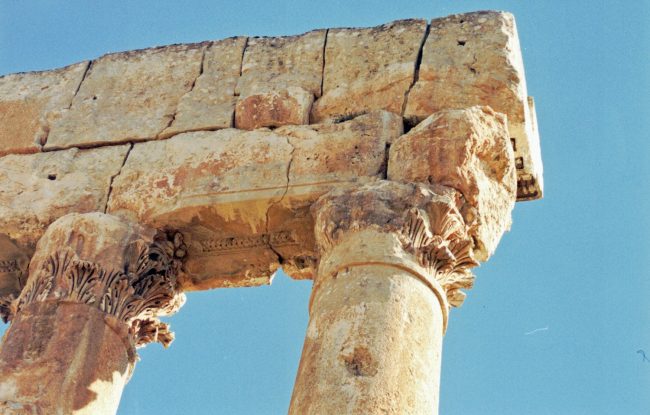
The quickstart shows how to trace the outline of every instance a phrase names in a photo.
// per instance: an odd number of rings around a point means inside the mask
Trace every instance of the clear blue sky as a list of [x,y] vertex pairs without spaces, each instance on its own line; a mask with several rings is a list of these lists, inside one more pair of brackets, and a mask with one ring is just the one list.
[[[495,256],[476,271],[478,281],[462,309],[453,311],[444,346],[440,414],[650,414],[650,363],[642,361],[638,349],[650,350],[650,135],[650,1],[608,2],[600,0],[494,1],[321,0],[317,1],[113,1],[109,2],[0,0],[0,74],[54,68],[114,51],[174,43],[218,39],[236,35],[292,35],[316,28],[374,25],[405,17],[432,17],[482,9],[508,10],[515,14],[522,44],[529,91],[536,99],[545,168],[546,199],[516,206],[512,231],[505,236]],[[188,304],[170,320],[178,338],[168,351],[155,344],[141,351],[142,359],[123,395],[119,414],[286,414],[307,323],[307,303],[311,284],[279,276],[271,287],[220,290],[189,295]],[[549,329],[529,335],[524,334],[544,326]]]

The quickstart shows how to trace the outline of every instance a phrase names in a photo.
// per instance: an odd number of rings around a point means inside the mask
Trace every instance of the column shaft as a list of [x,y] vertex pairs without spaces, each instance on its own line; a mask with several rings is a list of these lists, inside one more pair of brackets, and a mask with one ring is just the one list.
[[135,360],[135,348],[125,341],[128,329],[124,322],[112,321],[102,312],[85,304],[49,301],[32,303],[22,309],[6,333],[0,352],[0,413],[5,414],[112,414],[116,412],[124,385],[130,376]]
[[440,302],[431,289],[408,271],[386,264],[350,266],[320,285],[314,293],[311,315],[290,411],[291,414],[437,414],[441,350],[443,330],[443,320]]

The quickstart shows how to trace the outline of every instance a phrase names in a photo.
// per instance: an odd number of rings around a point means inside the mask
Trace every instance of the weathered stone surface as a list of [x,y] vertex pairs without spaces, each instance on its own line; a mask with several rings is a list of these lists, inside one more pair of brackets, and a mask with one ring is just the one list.
[[200,73],[202,54],[207,44],[186,44],[105,55],[93,62],[73,101],[69,111],[64,112],[60,119],[53,123],[45,148],[50,149],[144,140],[157,138],[173,121],[175,113],[183,95],[189,92]]
[[313,278],[315,269],[316,259],[313,236],[313,219],[308,210],[316,199],[333,188],[359,185],[365,181],[381,177],[386,173],[386,146],[403,133],[402,118],[389,112],[377,111],[344,122],[305,126],[287,126],[276,129],[275,133],[285,135],[294,149],[289,170],[288,188],[283,198],[271,206],[267,213],[267,227],[272,232],[290,228],[298,236],[296,245],[273,246],[274,250],[283,258],[282,267],[287,274],[296,279]]
[[309,114],[314,97],[320,96],[321,92],[323,65],[323,54],[326,30],[318,30],[297,36],[250,38],[244,55],[242,74],[237,85],[237,92],[241,97],[237,104],[235,124],[237,128],[249,129],[309,123]]
[[259,37],[249,38],[244,57],[241,76],[237,84],[237,93],[243,98],[258,93],[285,89],[292,86],[300,87],[310,92],[316,97],[320,96],[323,64],[323,49],[325,42],[326,30],[316,30],[301,35],[281,37]]
[[168,140],[136,144],[119,176],[114,181],[108,211],[155,227],[168,226],[181,230],[187,237],[190,255],[186,266],[190,279],[182,281],[185,289],[198,289],[219,286],[255,285],[266,283],[280,262],[294,268],[291,273],[299,277],[312,276],[314,257],[309,207],[313,201],[333,187],[380,175],[385,169],[385,144],[402,133],[401,117],[382,111],[338,124],[282,127],[274,131],[262,130],[247,132],[233,129],[182,134]]
[[27,279],[27,270],[31,255],[31,252],[27,252],[19,247],[9,238],[6,235],[0,234],[0,320],[5,322],[10,318],[11,312],[10,306],[12,301],[18,296]]
[[0,156],[12,153],[32,153],[40,150],[41,146],[47,138],[51,123],[60,116],[60,112],[68,108],[80,84],[89,62],[83,62],[52,71],[21,73],[0,77]]
[[172,124],[162,132],[161,137],[167,137],[182,132],[205,130],[212,130],[233,127],[233,116],[236,99],[235,94],[235,88],[239,78],[244,50],[247,38],[243,37],[234,37],[212,43],[206,48],[201,68],[201,73],[194,84],[190,92],[183,96],[179,104]]
[[442,337],[445,328],[448,310],[447,297],[456,302],[458,289],[471,286],[473,278],[468,268],[476,265],[471,256],[471,243],[451,190],[439,187],[432,191],[429,187],[382,181],[351,189],[337,189],[323,196],[312,208],[315,218],[315,233],[321,257],[310,303],[310,319],[289,414],[359,414],[398,413],[437,414]]
[[329,29],[327,40],[323,85],[323,96],[314,103],[311,115],[313,121],[317,122],[330,117],[353,114],[381,108],[401,115],[406,93],[414,81],[417,57],[425,35],[427,23],[423,20],[401,20],[373,28],[361,29]]
[[104,211],[106,205],[111,179],[118,174],[128,150],[129,145],[122,145],[88,150],[72,149],[28,155],[10,155],[0,158],[0,232],[14,239],[20,246],[32,248],[49,225],[60,217],[72,212],[83,212]]
[[14,320],[5,335],[0,354],[0,412],[9,415],[55,413],[79,415],[116,414],[123,388],[129,378],[134,365],[134,353],[118,333],[125,335],[126,327],[112,326],[106,323],[104,313],[82,304],[74,303],[39,302],[27,307],[23,313]]
[[264,93],[254,94],[242,99],[237,102],[235,124],[238,129],[251,130],[263,127],[276,127],[286,125],[296,125],[309,124],[309,114],[314,98],[311,92],[305,90],[299,87],[291,87],[278,91],[272,91]]
[[186,265],[190,275],[197,275],[197,279],[182,282],[185,287],[201,285],[202,279],[218,274],[231,278],[223,278],[222,285],[256,285],[266,283],[277,267],[277,256],[268,248],[266,229],[266,212],[270,204],[280,199],[286,188],[288,166],[292,149],[286,138],[267,131],[243,132],[232,128],[213,132],[197,132],[178,135],[168,140],[135,144],[121,173],[114,181],[108,212],[158,227],[165,225],[181,230],[187,235],[191,258]]
[[512,210],[515,202],[517,189],[514,158],[507,129],[505,116],[495,112],[488,107],[472,107],[468,109],[441,111],[430,116],[406,134],[395,141],[390,150],[388,169],[388,179],[398,181],[432,183],[451,187],[461,192],[468,206],[462,210],[475,242],[475,254],[478,259],[484,261],[493,253],[503,233],[510,228]]
[[135,347],[157,340],[167,346],[174,338],[166,324],[160,322],[156,316],[173,314],[182,304],[185,296],[177,290],[176,277],[181,268],[180,258],[185,253],[181,237],[176,233],[158,232],[97,212],[84,214],[69,214],[54,222],[39,241],[29,266],[29,278],[19,298],[11,303],[12,325],[6,333],[0,353],[0,412],[13,413],[84,414],[111,414],[116,412],[124,385],[130,377],[136,360]]
[[[424,46],[418,79],[408,96],[404,117],[414,123],[440,110],[452,108],[464,108],[476,105],[490,106],[496,111],[507,115],[509,132],[516,144],[516,156],[519,160],[520,191],[519,199],[524,200],[540,198],[542,194],[541,169],[541,158],[539,150],[539,139],[534,122],[534,114],[529,106],[522,57],[514,17],[508,12],[476,12],[456,15],[432,20],[429,34]],[[529,182],[527,187],[522,187],[525,180]]]

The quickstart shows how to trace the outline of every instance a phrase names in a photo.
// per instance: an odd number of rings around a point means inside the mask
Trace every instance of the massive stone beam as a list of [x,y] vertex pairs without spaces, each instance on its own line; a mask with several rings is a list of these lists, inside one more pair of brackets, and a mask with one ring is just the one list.
[[451,306],[460,306],[473,280],[470,268],[492,256],[503,233],[509,230],[514,202],[542,198],[542,167],[533,99],[528,96],[514,17],[506,12],[475,12],[431,20],[401,20],[373,28],[316,30],[302,35],[271,38],[237,38],[111,54],[57,70],[0,76],[0,317],[12,322],[0,350],[0,407],[6,412],[114,413],[134,362],[134,347],[157,340],[167,345],[173,337],[155,317],[177,309],[182,291],[268,284],[279,266],[293,278],[314,279],[308,332],[289,412],[297,414],[344,413],[437,413],[441,342]]

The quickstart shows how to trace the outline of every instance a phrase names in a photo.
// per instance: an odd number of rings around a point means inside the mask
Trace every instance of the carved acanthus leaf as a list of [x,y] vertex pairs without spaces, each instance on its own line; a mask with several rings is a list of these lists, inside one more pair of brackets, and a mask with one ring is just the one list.
[[[165,232],[158,233],[151,244],[141,240],[134,241],[129,248],[125,264],[116,264],[116,269],[106,269],[100,265],[79,259],[70,248],[62,248],[51,254],[34,277],[31,277],[27,287],[21,295],[17,306],[18,310],[29,303],[52,299],[76,302],[91,305],[127,324],[137,346],[142,346],[152,341],[158,341],[167,347],[174,337],[167,325],[157,320],[156,316],[172,314],[182,306],[185,296],[178,290],[177,277],[181,269],[186,250],[182,235],[178,232]],[[0,301],[0,312],[10,317],[10,313],[2,312],[8,307]]]
[[445,290],[449,303],[453,306],[457,307],[461,305],[466,295],[460,290],[473,287],[474,277],[469,268],[479,265],[474,259],[472,252],[472,240],[467,234],[464,224],[459,213],[446,203],[431,203],[427,213],[417,208],[410,209],[407,213],[403,230],[405,248],[415,254],[421,265],[427,269],[437,280]]
[[156,342],[160,342],[166,349],[172,343],[175,337],[174,333],[170,331],[169,326],[156,318],[150,318],[152,319],[135,320],[131,326],[130,330],[135,339],[135,343],[136,347],[142,347],[149,343]]
[[0,297],[0,319],[5,323],[10,322],[15,314],[16,300],[15,294],[9,294],[4,296]]

